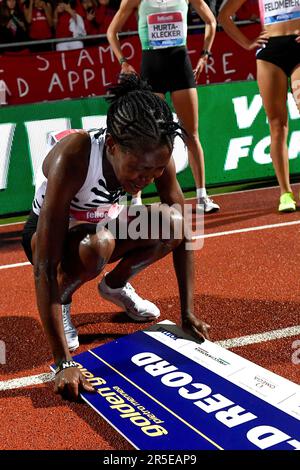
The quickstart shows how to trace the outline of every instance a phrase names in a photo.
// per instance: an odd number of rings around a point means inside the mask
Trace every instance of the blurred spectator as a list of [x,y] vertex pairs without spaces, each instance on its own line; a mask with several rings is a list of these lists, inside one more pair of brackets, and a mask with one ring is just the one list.
[[[9,43],[20,42],[28,40],[28,36],[26,30],[26,24],[24,16],[16,1],[17,0],[3,0],[0,6],[0,43]],[[18,49],[14,48],[15,52]]]
[[[29,38],[32,40],[37,40],[50,39],[52,36],[53,14],[51,3],[47,1],[41,0],[28,0],[24,5],[24,13],[26,21],[28,25],[29,31]],[[37,51],[42,50],[51,49],[51,46],[45,45],[38,45],[33,47],[32,50]]]
[[111,22],[117,10],[116,9],[111,3],[110,0],[98,0],[99,5],[96,11],[96,20],[99,26],[99,28],[98,32],[101,34],[106,34],[107,29]]
[[98,6],[98,2],[94,0],[80,0],[80,4],[81,8],[76,8],[76,11],[83,17],[86,31],[87,35],[92,35],[99,34],[99,28],[100,26],[97,21],[96,17],[96,13]]
[[[122,32],[131,31],[137,31],[138,29],[138,22],[137,13],[135,10],[129,17],[125,23],[122,28]],[[121,3],[119,2],[118,2],[119,4]]]
[[216,18],[218,14],[221,6],[227,0],[205,0],[208,5],[214,14]]
[[[0,0],[0,43],[10,43],[29,40],[37,40],[50,39],[53,35],[52,27],[54,27],[56,38],[76,37],[81,38],[87,35],[106,34],[107,29],[120,5],[120,0],[58,0],[54,12],[50,0]],[[258,0],[247,0],[237,12],[235,20],[259,20]],[[190,3],[189,5],[188,26],[201,26],[203,22]],[[70,50],[84,47],[83,41],[78,41],[58,43],[56,47],[57,50]],[[137,31],[137,16],[133,13],[123,26],[122,31]],[[221,6],[226,0],[205,0],[213,12],[217,16]],[[54,46],[35,45],[32,50],[48,50]],[[86,45],[96,44],[98,40],[88,41]],[[190,31],[190,33],[199,33],[199,28]]]
[[[188,16],[187,23],[188,21],[188,26],[199,26],[204,25],[204,23],[192,5],[189,2],[188,11]],[[195,29],[191,29],[189,32],[189,34],[198,34],[200,29],[196,28]]]
[[[53,22],[55,29],[55,34],[56,38],[65,38],[69,37],[80,38],[86,36],[86,32],[83,18],[75,11],[76,0],[60,0],[57,5],[55,9],[53,18]],[[56,50],[61,51],[71,50],[83,48],[84,46],[83,41],[71,41],[69,42],[62,42],[57,44]]]
[[260,19],[259,10],[259,8],[257,0],[247,0],[240,8],[236,13],[236,20],[249,20],[256,21]]

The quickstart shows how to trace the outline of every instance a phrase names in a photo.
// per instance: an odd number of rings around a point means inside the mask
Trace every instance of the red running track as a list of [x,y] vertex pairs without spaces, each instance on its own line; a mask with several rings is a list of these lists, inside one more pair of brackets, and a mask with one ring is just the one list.
[[[196,284],[195,307],[197,315],[211,324],[211,340],[216,341],[300,326],[299,282],[300,268],[299,212],[282,215],[277,213],[278,188],[223,195],[215,198],[221,206],[221,212],[205,216],[205,235],[215,235],[205,239],[203,249],[196,253]],[[0,380],[4,389],[0,393],[0,449],[131,449],[130,445],[99,416],[86,405],[66,403],[54,395],[51,383],[8,390],[3,382],[15,378],[22,378],[48,372],[51,358],[36,308],[31,266],[19,266],[14,268],[0,269],[0,339],[6,343],[6,365],[0,365]],[[131,321],[114,306],[99,297],[96,287],[96,281],[92,281],[78,291],[74,297],[73,305],[74,323],[79,329],[81,345],[79,352],[145,327]],[[171,255],[151,267],[134,279],[133,284],[140,294],[155,302],[162,310],[161,320],[168,319],[180,324],[179,303]],[[295,382],[300,383],[299,366],[292,363],[293,343],[299,336],[298,331],[283,338],[260,342],[234,348],[236,353]],[[26,261],[20,242],[21,225],[0,227],[0,267]],[[261,227],[257,230],[239,231],[255,227]]]

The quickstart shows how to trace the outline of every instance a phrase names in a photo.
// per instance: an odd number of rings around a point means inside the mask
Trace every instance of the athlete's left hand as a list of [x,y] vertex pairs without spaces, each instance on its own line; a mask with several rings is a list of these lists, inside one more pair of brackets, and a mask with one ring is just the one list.
[[209,333],[210,325],[209,325],[203,321],[199,320],[194,314],[190,313],[187,314],[182,317],[182,327],[185,332],[193,336],[197,339],[209,339]]
[[199,78],[202,71],[206,65],[207,64],[208,56],[206,55],[202,56],[201,56],[193,72],[194,72],[194,77],[196,82],[197,82]]
[[295,39],[296,42],[299,43],[300,43],[300,36],[297,36]]

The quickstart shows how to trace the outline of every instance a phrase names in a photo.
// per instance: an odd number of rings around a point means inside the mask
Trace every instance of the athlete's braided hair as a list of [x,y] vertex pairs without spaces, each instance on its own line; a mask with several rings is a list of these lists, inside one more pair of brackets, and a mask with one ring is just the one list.
[[162,145],[167,145],[172,151],[175,135],[181,135],[183,130],[180,125],[175,122],[171,111],[167,103],[151,91],[151,87],[144,81],[134,74],[122,74],[118,84],[110,88],[111,95],[107,99],[111,104],[107,116],[107,131],[113,138],[115,142],[124,148],[132,150],[147,150],[155,148]]

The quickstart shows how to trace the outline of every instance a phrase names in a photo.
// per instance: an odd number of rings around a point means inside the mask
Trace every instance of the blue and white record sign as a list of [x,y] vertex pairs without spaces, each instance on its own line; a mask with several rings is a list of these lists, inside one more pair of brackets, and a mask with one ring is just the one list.
[[300,386],[264,369],[209,341],[197,343],[171,322],[161,322],[147,329],[121,338],[74,357],[84,376],[96,388],[97,394],[82,393],[83,399],[138,449],[149,450],[253,449],[284,450],[300,449]]

